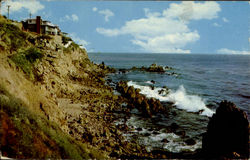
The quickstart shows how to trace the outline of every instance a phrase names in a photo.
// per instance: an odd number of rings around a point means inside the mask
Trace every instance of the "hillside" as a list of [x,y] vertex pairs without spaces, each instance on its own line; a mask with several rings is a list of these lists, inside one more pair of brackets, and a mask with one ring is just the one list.
[[[120,104],[116,102],[119,97],[114,95],[111,88],[105,85],[104,77],[106,73],[114,71],[103,65],[96,65],[89,60],[86,51],[82,49],[74,42],[68,43],[71,39],[68,37],[56,36],[38,35],[34,33],[24,32],[20,29],[20,24],[12,22],[1,17],[0,18],[0,101],[1,111],[0,150],[4,156],[15,158],[71,158],[75,159],[98,158],[108,158],[111,153],[114,155],[128,153],[131,155],[137,154],[133,148],[138,147],[126,142],[119,131],[109,121],[112,117],[110,112]],[[123,143],[126,149],[121,146]]]

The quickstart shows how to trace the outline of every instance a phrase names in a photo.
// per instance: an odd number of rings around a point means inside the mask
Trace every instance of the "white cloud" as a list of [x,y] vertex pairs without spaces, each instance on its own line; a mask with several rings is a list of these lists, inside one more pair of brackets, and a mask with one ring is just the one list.
[[60,22],[64,22],[69,21],[77,22],[79,19],[77,15],[75,14],[71,14],[73,15],[66,15],[62,18],[60,18]]
[[33,0],[9,0],[4,2],[2,8],[1,6],[2,10],[2,13],[5,14],[7,13],[7,6],[10,5],[10,13],[11,13],[23,10],[24,9],[29,10],[27,11],[33,14],[37,13],[39,10],[43,10],[45,8],[44,5],[42,5],[39,1]]
[[223,26],[215,22],[214,24],[213,22],[213,26],[218,27],[220,27]]
[[73,42],[74,40],[77,44],[81,45],[81,48],[85,48],[86,50],[86,47],[91,43],[86,41],[87,40],[82,39],[75,34],[77,33],[72,33],[68,35],[73,39]]
[[229,21],[227,18],[223,17],[222,20],[226,23],[230,22]]
[[185,48],[188,44],[193,43],[199,40],[200,38],[198,31],[190,29],[188,25],[190,20],[211,19],[216,18],[218,13],[220,10],[220,6],[215,2],[196,3],[194,2],[183,2],[179,4],[173,2],[169,8],[165,9],[162,13],[156,12],[150,12],[149,8],[144,9],[145,14],[145,18],[131,20],[126,22],[125,25],[120,28],[110,29],[100,28],[96,28],[97,32],[106,36],[130,35],[134,38],[131,41],[133,44],[139,46],[143,50],[147,52],[168,53],[190,53],[191,51]]
[[108,22],[110,17],[114,16],[114,14],[111,10],[107,9],[103,10],[101,10],[97,13],[104,15],[105,21]]
[[98,9],[99,8],[93,7],[92,10],[94,12],[96,12]]
[[226,54],[239,54],[246,55],[250,55],[250,51],[243,51],[233,50],[225,48],[223,48],[218,50],[217,49],[217,53]]
[[71,16],[73,21],[78,21],[79,19],[77,15],[73,14]]
[[192,20],[211,19],[217,18],[218,16],[218,12],[222,10],[217,2],[206,2],[202,3],[190,2],[183,2],[179,4],[175,3],[170,4],[170,7],[162,12],[165,17],[172,18],[178,18],[185,21]]

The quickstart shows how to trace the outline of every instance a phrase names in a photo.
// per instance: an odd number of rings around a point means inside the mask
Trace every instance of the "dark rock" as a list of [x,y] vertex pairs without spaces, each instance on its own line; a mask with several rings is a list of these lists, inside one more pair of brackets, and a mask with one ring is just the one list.
[[134,99],[136,97],[136,93],[134,87],[133,86],[129,86],[128,91],[127,89],[127,94],[128,98],[130,98]]
[[153,131],[153,128],[151,128],[147,130],[152,131]]
[[125,69],[119,69],[119,72],[124,74],[125,73],[128,71]]
[[140,128],[135,129],[138,131],[142,131],[142,128],[138,127]]
[[175,123],[172,123],[170,127],[172,131],[176,131],[179,127],[180,126]]
[[[133,67],[130,69],[128,70],[136,71],[136,70],[149,72],[153,72],[164,73],[165,71],[165,69],[170,69],[170,67],[166,67],[168,68],[161,66],[159,66],[155,64],[152,64],[148,67],[146,67],[142,66],[141,68]],[[154,84],[156,82],[154,81],[150,81]]]
[[146,99],[142,101],[142,105],[141,105],[144,118],[145,117],[152,117],[152,113],[151,112],[150,107]]
[[157,131],[153,131],[154,136],[155,135],[160,133]]
[[158,91],[159,94],[164,94],[165,95],[169,94],[169,89],[168,88],[164,88]]
[[176,132],[176,135],[183,137],[185,137],[186,134],[185,131],[178,131],[180,132]]
[[106,66],[104,62],[103,62],[99,65],[102,69],[106,69]]
[[217,109],[215,113],[210,120],[207,127],[207,132],[203,135],[202,146],[202,150],[205,157],[216,158],[220,157],[231,158],[249,158],[249,124],[247,116],[245,112],[236,107],[234,103],[226,101],[222,101]]
[[136,99],[136,104],[139,106],[141,106],[142,102],[147,98],[143,95],[139,94],[137,94]]
[[152,85],[150,85],[150,88],[153,90],[156,88]]
[[161,66],[159,66],[155,64],[151,64],[149,68],[145,69],[149,72],[165,72],[164,68]]
[[160,101],[154,98],[150,98],[148,101],[148,103],[151,109],[152,113],[156,114],[157,113],[164,110],[164,109]]
[[170,142],[166,139],[164,139],[160,142],[166,143]]
[[188,145],[192,145],[196,144],[195,140],[191,138],[189,139],[188,139],[184,142]]
[[126,94],[128,89],[128,86],[126,82],[124,81],[120,81],[117,85],[116,87],[117,91],[118,91],[122,94]]
[[166,66],[165,65],[165,69],[168,70],[172,69],[172,67]]
[[149,133],[145,133],[144,136],[148,137],[148,136],[152,135]]
[[155,84],[155,81],[153,80],[149,81],[153,84]]
[[129,101],[128,104],[131,110],[131,108],[136,108],[140,111],[141,111],[144,117],[152,117],[152,114],[156,114],[160,112],[161,111],[165,111],[160,101],[154,98],[149,98],[151,99],[146,98],[145,95],[140,94],[140,89],[136,89],[132,86],[129,86],[128,88],[127,82],[123,81],[121,81],[117,83],[116,88],[121,94],[123,96]]
[[138,69],[138,68],[134,66],[130,69],[134,71]]
[[175,110],[174,112],[173,110],[172,115],[176,116],[177,114]]

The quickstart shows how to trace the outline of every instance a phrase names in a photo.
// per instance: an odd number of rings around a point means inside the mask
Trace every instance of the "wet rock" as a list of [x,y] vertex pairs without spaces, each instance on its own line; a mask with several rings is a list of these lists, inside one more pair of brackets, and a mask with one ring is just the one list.
[[156,65],[158,64],[152,64],[148,67],[150,68],[145,69],[149,72],[159,72],[162,73],[160,72],[165,72],[164,68],[161,66]]
[[142,103],[146,98],[146,97],[140,94],[137,94],[136,99],[136,103],[139,107]]
[[164,95],[170,94],[169,93],[169,89],[168,88],[164,88],[160,90],[159,89],[158,93]]
[[150,105],[152,113],[156,113],[155,114],[159,112],[164,110],[164,109],[162,105],[159,100],[158,100],[154,98],[150,98],[148,102],[149,106]]
[[155,84],[155,81],[153,80],[149,81],[153,84]]
[[185,137],[186,134],[185,131],[178,131],[177,133],[176,131],[176,135],[183,137]]
[[119,69],[119,73],[123,73],[124,74],[128,72],[127,69]]
[[195,140],[191,138],[189,139],[188,139],[184,142],[188,145],[192,145],[196,144]]
[[106,69],[106,66],[104,62],[103,62],[99,65],[102,69]]
[[166,139],[164,139],[160,142],[164,143],[168,143],[169,141]]
[[129,86],[128,91],[127,89],[127,94],[128,98],[130,98],[134,99],[136,97],[136,93],[134,87],[133,86]]
[[149,104],[148,104],[147,100],[143,100],[141,107],[142,105],[142,112],[144,117],[152,117],[152,115]]
[[157,131],[153,131],[154,136],[155,135],[159,134],[159,132]]
[[142,131],[142,128],[138,127],[140,128],[136,128],[137,131]]
[[[166,69],[167,70],[168,70],[173,68],[167,66],[165,67],[155,64],[152,64],[148,67],[143,66],[139,68],[137,67],[133,67],[130,69],[128,70],[136,71],[136,70],[149,72],[153,72],[164,73]],[[155,81],[151,82],[154,84],[153,82]]]
[[234,103],[226,101],[222,101],[217,109],[215,113],[210,120],[207,127],[207,132],[203,135],[202,144],[202,150],[205,157],[214,158],[222,157],[229,158],[249,158],[249,124],[247,116],[245,112],[236,107]]
[[156,88],[152,85],[150,85],[150,88],[153,90]]
[[161,111],[164,111],[164,107],[162,105],[160,101],[154,98],[147,99],[144,95],[140,94],[140,89],[136,89],[132,86],[129,86],[128,88],[127,82],[121,81],[119,81],[116,87],[119,92],[130,101],[128,106],[129,106],[132,108],[136,108],[141,111],[144,117],[152,117],[152,114],[156,114]]
[[170,128],[172,131],[176,131],[179,127],[179,125],[175,123],[172,123],[170,127]]
[[118,82],[118,83],[116,87],[117,90],[122,94],[126,94],[128,89],[128,86],[126,82],[125,81],[122,81]]
[[144,136],[148,137],[152,134],[149,133],[145,133]]
[[149,131],[153,131],[155,129],[151,128],[150,127]]
[[165,66],[165,70],[171,70],[172,68],[173,67]]

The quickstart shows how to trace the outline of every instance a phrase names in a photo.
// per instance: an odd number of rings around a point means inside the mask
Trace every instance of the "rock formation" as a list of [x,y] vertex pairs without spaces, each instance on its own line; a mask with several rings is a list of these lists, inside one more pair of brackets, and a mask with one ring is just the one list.
[[139,89],[135,89],[132,85],[128,87],[127,83],[123,81],[121,81],[117,84],[116,88],[121,94],[129,100],[129,104],[132,108],[136,108],[141,111],[144,117],[152,117],[153,114],[156,114],[160,112],[165,112],[165,109],[160,102],[160,101],[154,98],[148,98],[144,95],[139,93],[140,91]]
[[210,120],[208,125],[207,130],[203,137],[202,150],[205,157],[210,158],[217,158],[221,157],[226,158],[249,158],[249,124],[246,113],[236,107],[234,103],[226,101],[222,101],[219,106],[215,113]]

